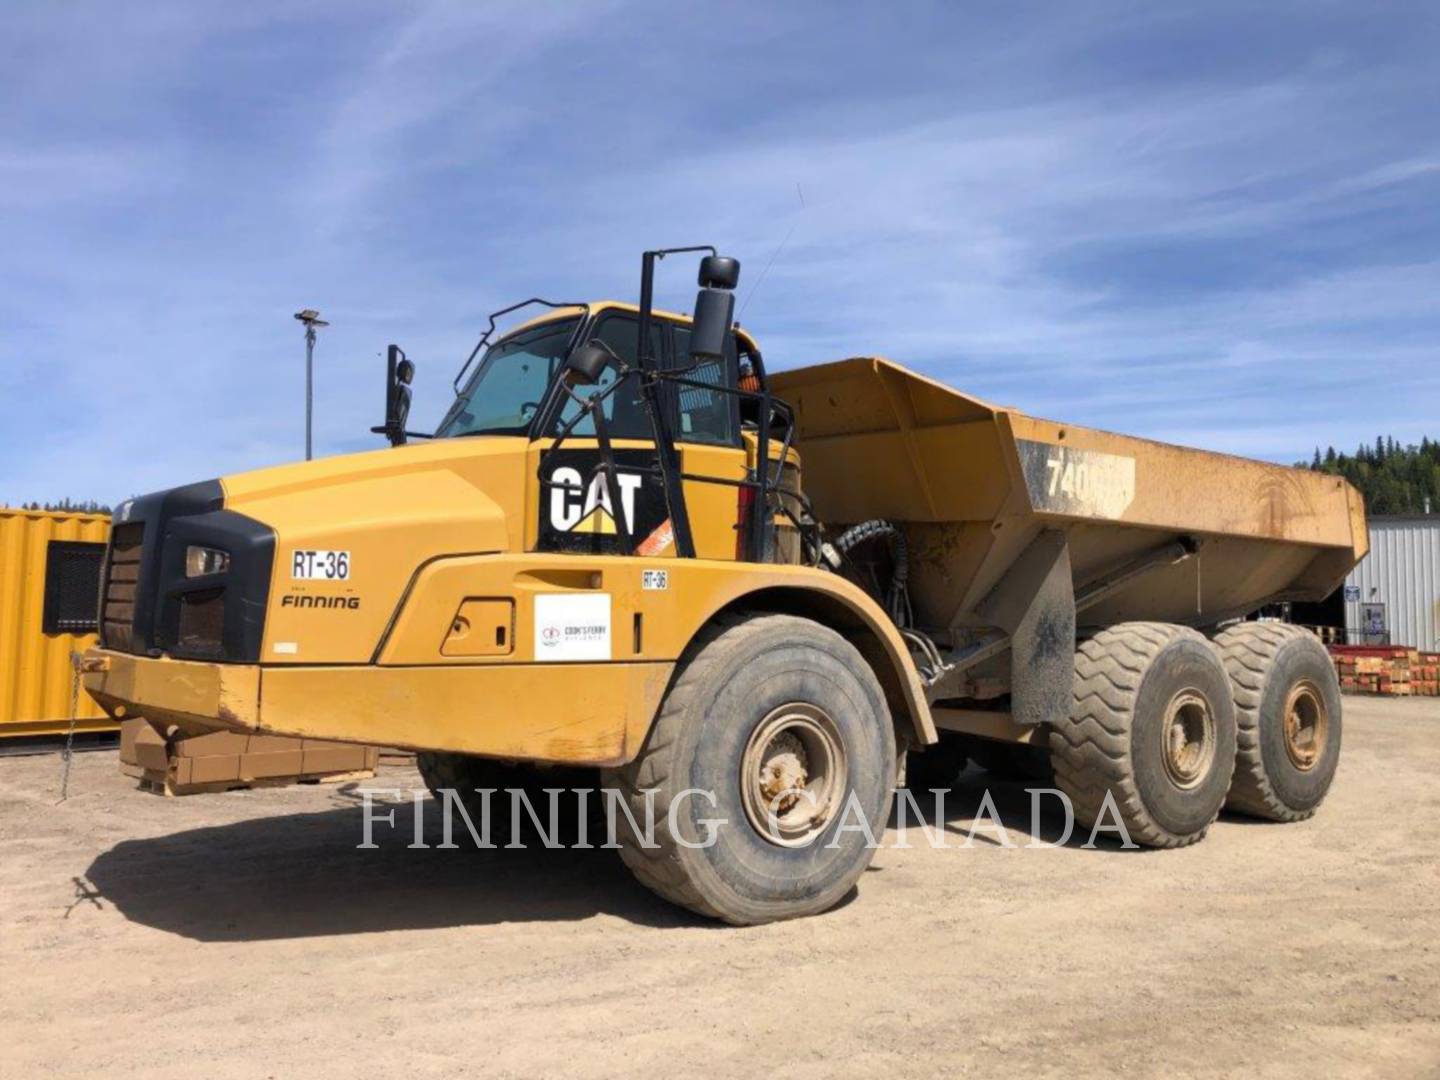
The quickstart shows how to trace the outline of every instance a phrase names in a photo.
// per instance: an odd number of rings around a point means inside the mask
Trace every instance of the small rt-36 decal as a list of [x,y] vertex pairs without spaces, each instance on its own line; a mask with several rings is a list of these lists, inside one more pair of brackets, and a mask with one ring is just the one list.
[[642,570],[642,589],[646,591],[663,591],[668,590],[668,571],[661,569]]
[[347,580],[350,574],[351,560],[349,551],[303,549],[296,549],[291,555],[292,579],[301,580]]
[[1136,473],[1135,458],[1023,439],[1016,440],[1028,494],[1034,509],[1042,512],[1112,519],[1120,518],[1133,501],[1136,493]]

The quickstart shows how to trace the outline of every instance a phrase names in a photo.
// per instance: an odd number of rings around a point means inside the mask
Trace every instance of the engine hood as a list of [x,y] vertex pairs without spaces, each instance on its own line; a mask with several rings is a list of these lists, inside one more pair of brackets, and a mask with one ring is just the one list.
[[274,557],[260,660],[267,663],[368,662],[414,573],[429,560],[446,555],[495,553],[522,549],[527,440],[519,436],[453,439],[292,464],[221,477],[225,508],[266,525],[275,535]]

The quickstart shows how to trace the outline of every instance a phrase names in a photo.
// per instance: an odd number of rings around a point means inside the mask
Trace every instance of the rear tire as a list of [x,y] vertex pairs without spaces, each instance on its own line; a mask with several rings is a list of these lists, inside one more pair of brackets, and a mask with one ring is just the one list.
[[1270,821],[1291,822],[1312,817],[1328,792],[1338,764],[1342,733],[1340,685],[1327,650],[1311,632],[1288,624],[1252,622],[1229,627],[1214,639],[1230,679],[1236,704],[1238,731],[1236,769],[1226,804],[1227,809]]
[[[707,630],[691,648],[676,677],[639,756],[629,765],[605,772],[605,786],[619,788],[637,824],[646,823],[646,790],[655,790],[653,846],[646,846],[620,811],[613,814],[623,860],[641,882],[666,899],[699,914],[737,925],[755,924],[825,912],[849,892],[874,855],[862,832],[839,827],[858,823],[845,809],[853,795],[878,841],[888,819],[896,770],[895,735],[884,693],[862,655],[838,633],[810,620],[776,613],[729,617]],[[813,793],[809,801],[775,803],[776,793],[802,787]],[[755,815],[756,798],[772,800],[779,812],[776,823]],[[675,832],[668,827],[667,810],[675,805]],[[707,795],[676,799],[683,792],[697,790]]]
[[[1091,828],[1100,820],[1108,792],[1132,841],[1151,847],[1179,847],[1201,840],[1223,806],[1233,771],[1236,740],[1235,710],[1228,678],[1213,647],[1199,633],[1184,627],[1158,623],[1124,623],[1109,628],[1082,643],[1077,652],[1071,717],[1052,726],[1050,745],[1057,787],[1071,799],[1078,822]],[[1105,811],[1103,824],[1114,825],[1114,813]]]

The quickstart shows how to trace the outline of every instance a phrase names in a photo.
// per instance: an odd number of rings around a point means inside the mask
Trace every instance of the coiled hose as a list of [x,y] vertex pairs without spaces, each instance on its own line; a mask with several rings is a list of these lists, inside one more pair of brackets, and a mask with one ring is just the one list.
[[903,532],[896,525],[881,519],[874,519],[852,526],[833,541],[833,546],[847,559],[853,551],[880,541],[887,543],[892,564],[892,572],[887,594],[882,599],[891,617],[899,627],[909,626],[912,622],[908,594],[908,546]]

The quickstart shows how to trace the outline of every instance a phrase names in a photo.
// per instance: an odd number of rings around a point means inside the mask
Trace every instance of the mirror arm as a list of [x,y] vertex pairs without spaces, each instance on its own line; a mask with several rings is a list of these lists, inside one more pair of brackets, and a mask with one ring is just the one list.
[[654,439],[668,518],[674,535],[677,555],[683,558],[694,558],[695,550],[681,475],[680,458],[669,430],[654,374],[656,365],[650,355],[650,328],[652,324],[655,263],[669,254],[704,251],[713,256],[717,252],[713,246],[702,246],[646,251],[642,253],[642,273],[637,331],[637,356],[642,374],[641,384],[642,398]]

